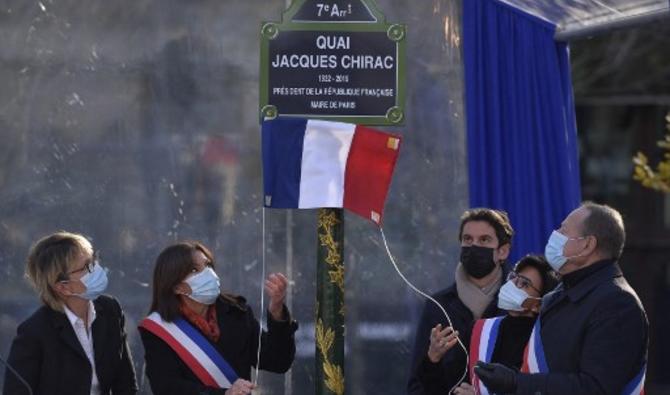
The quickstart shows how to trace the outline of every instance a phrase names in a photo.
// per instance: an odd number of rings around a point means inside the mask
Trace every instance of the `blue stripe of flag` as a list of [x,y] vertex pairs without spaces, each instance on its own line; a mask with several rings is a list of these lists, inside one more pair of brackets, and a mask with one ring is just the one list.
[[498,335],[499,327],[503,317],[494,318],[494,321],[491,327],[490,335],[489,336],[486,357],[487,358],[486,362],[491,362],[494,349],[496,341]]
[[540,319],[538,318],[534,326],[533,330],[536,334],[534,341],[535,354],[539,371],[541,373],[548,373],[548,368],[545,357],[541,337],[541,330]]
[[179,318],[174,321],[175,325],[180,329],[200,347],[212,360],[215,364],[222,372],[231,384],[235,382],[238,378],[237,374],[229,364],[205,337],[189,323],[183,319]]
[[291,118],[279,118],[263,122],[262,131],[263,179],[265,197],[271,196],[270,204],[264,199],[265,206],[275,208],[298,208],[299,201],[303,144],[307,123],[307,119]]

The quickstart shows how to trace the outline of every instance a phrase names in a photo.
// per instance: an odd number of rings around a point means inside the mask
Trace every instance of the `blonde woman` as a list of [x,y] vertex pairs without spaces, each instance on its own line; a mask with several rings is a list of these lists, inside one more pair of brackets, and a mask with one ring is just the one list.
[[23,383],[9,371],[5,372],[4,394],[28,394],[26,384],[30,386],[33,394],[66,395],[81,395],[136,394],[137,387],[134,369],[127,343],[122,309],[114,298],[102,294],[108,283],[106,272],[98,261],[90,242],[82,235],[66,232],[56,232],[37,241],[30,250],[26,266],[26,274],[44,304],[20,325],[12,344],[8,362],[27,383]]

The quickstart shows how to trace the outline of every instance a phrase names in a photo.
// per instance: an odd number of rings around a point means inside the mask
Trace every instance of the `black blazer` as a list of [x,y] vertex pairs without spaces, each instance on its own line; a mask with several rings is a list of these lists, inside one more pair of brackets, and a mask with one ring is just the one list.
[[[237,298],[239,304],[233,304],[220,296],[216,303],[216,309],[220,335],[218,342],[212,343],[241,378],[249,380],[252,366],[256,366],[259,324],[242,296]],[[206,394],[217,395],[225,393],[225,389],[206,387],[172,349],[169,345],[155,335],[140,327],[139,330],[145,350],[146,372],[154,395],[202,395]],[[291,319],[285,306],[284,312],[288,320],[283,322],[274,321],[268,313],[268,331],[263,333],[261,339],[262,345],[260,363],[261,369],[277,373],[284,373],[291,367],[295,354],[294,333],[299,325]]]
[[618,264],[604,261],[593,265],[596,270],[567,290],[561,285],[555,292],[545,296],[540,316],[541,322],[541,335],[549,374],[519,374],[517,394],[554,394],[593,395],[604,394],[619,395],[625,386],[640,370],[646,359],[648,335],[648,324],[645,312],[636,294],[623,277]]
[[[11,346],[8,362],[30,385],[35,395],[90,395],[92,369],[89,361],[66,315],[43,305],[18,327],[16,336]],[[96,318],[92,325],[95,364],[102,394],[136,394],[137,388],[134,368],[126,340],[125,319],[119,303],[112,297],[102,295],[95,300]],[[19,395],[28,393],[24,385],[10,372],[6,369],[3,395]]]

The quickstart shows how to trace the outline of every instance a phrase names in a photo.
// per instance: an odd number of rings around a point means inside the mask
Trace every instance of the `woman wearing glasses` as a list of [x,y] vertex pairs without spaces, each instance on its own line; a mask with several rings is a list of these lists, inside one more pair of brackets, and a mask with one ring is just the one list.
[[106,272],[97,261],[91,243],[82,235],[65,232],[57,232],[41,239],[31,247],[27,261],[26,274],[44,304],[19,326],[11,347],[8,363],[17,372],[5,371],[4,394],[28,394],[28,386],[33,394],[78,395],[136,394],[137,386],[133,364],[126,340],[123,311],[117,301],[111,297],[102,295],[108,283]]
[[[489,393],[475,375],[473,369],[475,364],[479,361],[500,363],[517,369],[521,368],[524,358],[524,352],[540,309],[541,298],[550,291],[554,289],[558,282],[556,274],[543,256],[527,255],[519,261],[508,275],[507,281],[500,289],[498,296],[498,308],[508,311],[506,316],[477,320],[474,326],[470,342],[469,371],[472,384],[464,383],[454,390],[455,395],[472,395],[482,393]],[[431,347],[435,347],[431,339]]]
[[[153,295],[149,316],[140,323],[140,333],[145,350],[146,372],[154,395],[248,395],[256,387],[250,381],[252,367],[258,365],[262,369],[277,373],[285,373],[293,362],[295,351],[294,333],[297,327],[284,304],[288,282],[282,274],[271,274],[265,283],[265,290],[270,298],[267,319],[267,332],[259,333],[259,324],[244,298],[221,292],[219,279],[214,269],[213,254],[199,242],[181,242],[167,247],[161,252],[156,261],[153,279]],[[259,339],[261,344],[260,357],[258,362],[258,349]]]

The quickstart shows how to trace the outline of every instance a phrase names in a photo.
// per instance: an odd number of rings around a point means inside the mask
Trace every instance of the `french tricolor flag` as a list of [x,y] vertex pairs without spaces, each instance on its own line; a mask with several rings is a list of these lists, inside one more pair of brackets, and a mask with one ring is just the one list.
[[262,137],[264,192],[264,205],[271,208],[344,208],[381,225],[384,205],[398,155],[401,140],[399,136],[357,125],[326,121],[291,118],[279,118],[263,122]]

